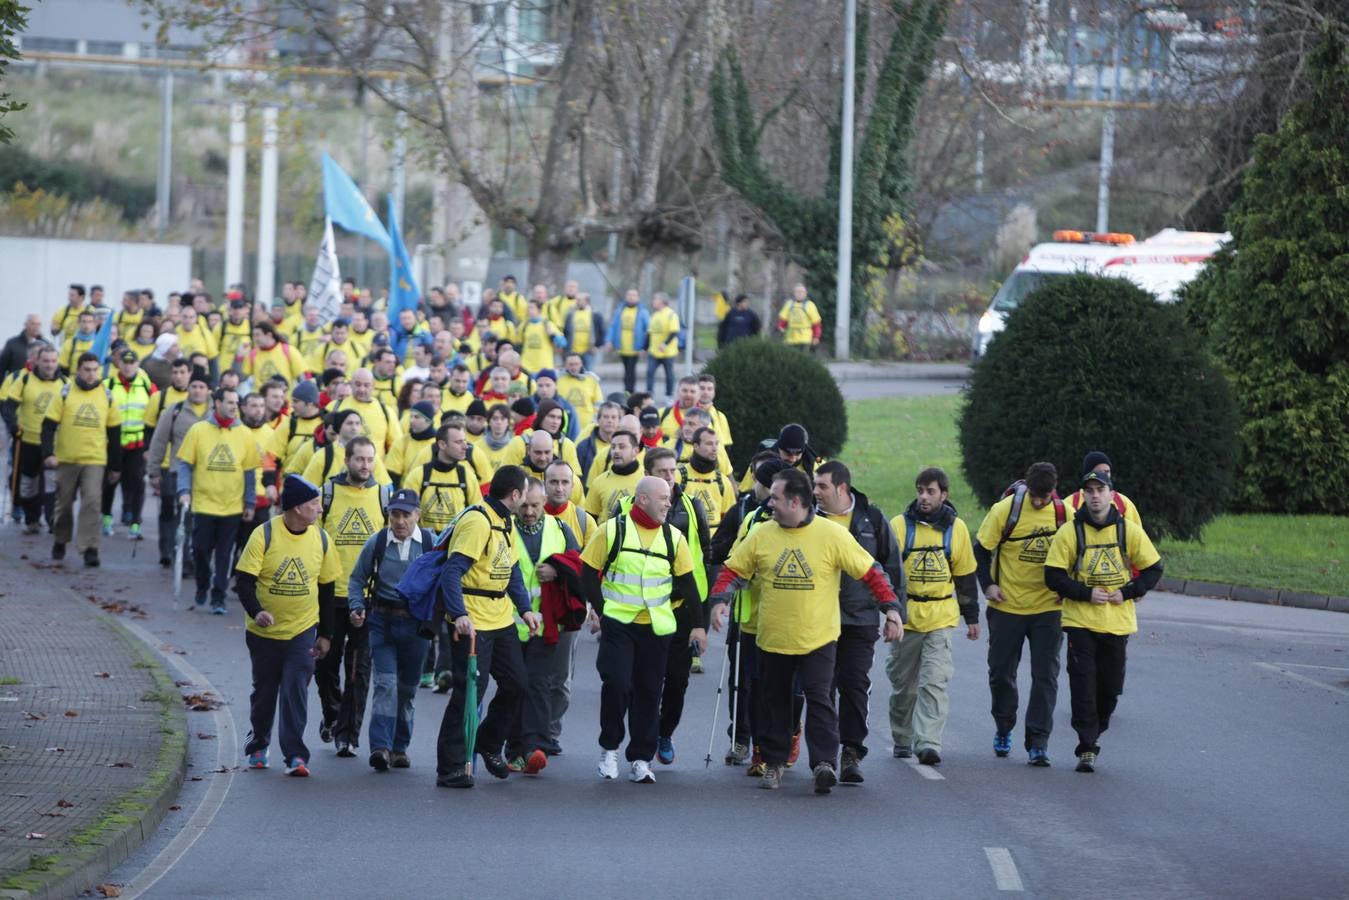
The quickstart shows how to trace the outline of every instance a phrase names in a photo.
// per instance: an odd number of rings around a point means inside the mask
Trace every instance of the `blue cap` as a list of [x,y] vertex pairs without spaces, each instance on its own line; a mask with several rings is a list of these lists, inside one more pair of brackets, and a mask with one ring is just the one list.
[[417,492],[409,488],[404,488],[394,492],[389,501],[387,507],[390,511],[397,510],[408,512],[418,511],[420,507],[420,499]]

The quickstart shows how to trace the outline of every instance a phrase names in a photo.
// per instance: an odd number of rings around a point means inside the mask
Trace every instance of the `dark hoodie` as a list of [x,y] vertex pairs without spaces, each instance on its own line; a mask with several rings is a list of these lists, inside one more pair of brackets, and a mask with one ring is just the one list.
[[[979,621],[978,606],[978,583],[974,573],[961,576],[953,576],[954,589],[961,614],[967,624],[975,624]],[[925,524],[943,533],[954,524],[957,517],[957,510],[948,500],[931,516],[923,515],[916,500],[911,502],[903,514],[905,518],[917,523]]]
[[[865,494],[853,488],[854,505],[848,527],[851,534],[882,568],[889,579],[899,599],[899,611],[903,621],[908,622],[905,570],[895,536],[881,509],[871,505]],[[879,613],[875,598],[865,584],[842,573],[840,581],[841,624],[879,628]],[[819,514],[827,516],[822,510],[816,510]]]

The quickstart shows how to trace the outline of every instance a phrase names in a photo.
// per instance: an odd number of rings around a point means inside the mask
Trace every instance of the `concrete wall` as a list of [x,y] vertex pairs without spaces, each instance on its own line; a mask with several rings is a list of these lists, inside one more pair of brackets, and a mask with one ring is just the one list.
[[0,273],[4,273],[4,286],[0,294],[0,340],[18,334],[27,313],[38,312],[43,316],[45,334],[55,312],[66,303],[68,284],[101,285],[105,287],[105,304],[114,310],[119,309],[122,290],[151,288],[159,305],[170,291],[186,289],[191,277],[191,246],[179,245],[30,238],[0,237]]

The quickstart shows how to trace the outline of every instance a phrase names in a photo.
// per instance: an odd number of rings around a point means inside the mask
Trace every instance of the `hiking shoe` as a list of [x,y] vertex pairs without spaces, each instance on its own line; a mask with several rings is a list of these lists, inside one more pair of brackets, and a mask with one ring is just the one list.
[[438,787],[465,789],[474,787],[474,779],[472,775],[464,771],[462,767],[458,767],[451,775],[437,778],[436,783]]
[[423,688],[432,688],[435,682],[433,673],[428,672],[421,675],[419,687]]
[[323,743],[332,743],[332,725],[325,722],[320,725],[319,733],[320,739]]
[[780,790],[782,773],[783,770],[781,766],[771,766],[761,763],[762,773],[762,778],[759,785],[760,789],[773,790]]
[[814,784],[814,793],[819,794],[828,794],[837,783],[838,779],[832,764],[822,761],[813,768]]
[[23,527],[23,535],[34,535],[39,533],[41,529],[40,524],[36,522],[29,522]]
[[1085,751],[1078,755],[1078,762],[1075,768],[1075,772],[1086,773],[1091,773],[1095,772],[1095,765],[1097,758],[1097,753],[1090,751]]
[[132,523],[129,528],[128,539],[132,541],[138,541],[143,540],[143,536],[141,532],[141,525],[138,523]]
[[57,542],[53,544],[51,555],[52,559],[56,561],[64,560],[66,553],[66,544]]
[[83,560],[86,567],[100,567],[100,559],[97,549],[90,548],[83,553]]
[[896,744],[893,748],[893,754],[894,758],[903,759],[907,759],[913,757],[913,751],[911,746]]
[[932,748],[924,748],[916,752],[916,757],[919,764],[934,767],[941,765],[941,757],[938,751]]
[[507,762],[507,768],[513,773],[518,773],[523,774],[526,767],[526,763],[523,756],[517,755],[511,757]]
[[724,759],[726,765],[731,766],[737,766],[744,765],[749,756],[749,749],[747,745],[743,743],[733,743],[727,752]]
[[480,755],[483,761],[484,766],[488,772],[496,778],[501,779],[507,778],[510,774],[510,770],[505,761],[500,755],[496,753],[480,751]]
[[536,776],[547,766],[547,755],[542,749],[535,749],[524,759],[524,763],[522,771],[525,775]]
[[657,758],[662,765],[671,765],[675,760],[675,748],[671,737],[658,737]]
[[378,772],[383,772],[387,771],[390,765],[390,755],[388,750],[382,749],[377,749],[371,752],[368,762],[370,766]]
[[786,764],[786,768],[791,768],[799,758],[802,732],[800,726],[798,726],[792,736],[789,754]]
[[221,616],[226,615],[226,606],[222,603],[220,604],[212,604],[211,609],[211,613],[214,615]]
[[103,536],[112,536],[114,533],[113,517],[110,515],[104,515],[102,518],[101,532]]
[[173,561],[171,557],[165,557],[161,556],[159,559],[159,564],[161,568],[169,568],[173,565]]
[[269,768],[268,756],[266,750],[260,750],[247,755],[247,768],[260,770]]
[[598,763],[597,770],[600,777],[606,780],[611,780],[616,779],[618,772],[618,754],[616,750],[602,750],[601,756]]
[[693,656],[691,660],[690,669],[690,674],[704,674],[704,668],[702,660],[700,656]]
[[450,672],[445,671],[435,674],[435,680],[434,693],[443,694],[448,692],[452,684]]
[[354,758],[356,755],[349,741],[341,739],[335,740],[336,756],[340,758]]
[[631,764],[629,778],[630,782],[637,783],[650,784],[655,783],[655,779],[648,762],[644,760],[633,760]]
[[1045,748],[1033,747],[1028,749],[1028,764],[1037,767],[1049,767],[1051,764],[1049,756]]
[[1009,733],[997,732],[994,737],[993,748],[996,756],[1000,758],[1005,758],[1009,756],[1012,748],[1010,731]]
[[391,768],[405,769],[410,768],[410,760],[406,752],[398,751],[394,751],[391,755]]
[[845,746],[842,750],[842,756],[839,781],[846,784],[860,784],[865,781],[860,766],[860,757],[855,749]]
[[194,602],[194,608],[201,609],[206,608],[208,601],[208,594],[204,593],[199,593],[195,595]]
[[752,777],[762,777],[765,773],[766,765],[762,757],[760,749],[756,746],[754,749],[746,774]]
[[307,767],[307,760],[301,757],[294,757],[288,763],[285,769],[285,775],[295,777],[308,777],[310,773]]

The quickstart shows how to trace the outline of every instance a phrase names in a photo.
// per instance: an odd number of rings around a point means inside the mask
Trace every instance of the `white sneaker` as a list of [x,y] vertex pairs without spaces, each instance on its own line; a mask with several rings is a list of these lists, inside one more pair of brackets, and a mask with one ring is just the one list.
[[598,773],[601,778],[608,780],[616,779],[618,772],[618,754],[616,750],[603,750],[597,767]]
[[631,763],[631,769],[629,779],[635,783],[644,783],[648,784],[655,783],[655,779],[648,762],[641,760],[636,760]]

